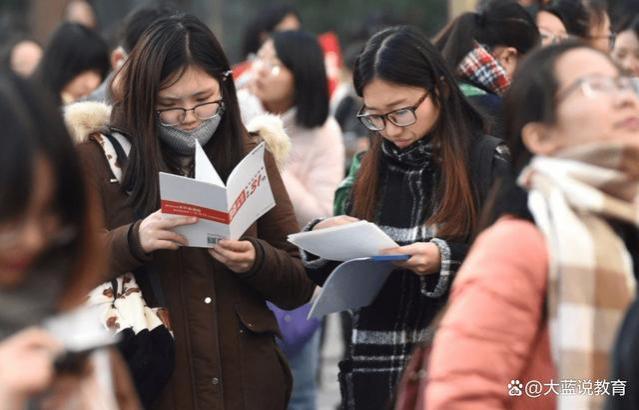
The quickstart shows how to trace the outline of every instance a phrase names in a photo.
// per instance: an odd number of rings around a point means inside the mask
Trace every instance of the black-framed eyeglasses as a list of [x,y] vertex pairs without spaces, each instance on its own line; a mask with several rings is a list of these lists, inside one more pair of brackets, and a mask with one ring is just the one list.
[[427,91],[413,106],[405,107],[383,114],[366,114],[362,112],[366,106],[364,106],[360,109],[357,115],[357,117],[362,124],[368,129],[372,131],[381,131],[385,129],[386,125],[386,120],[397,126],[402,127],[406,127],[415,123],[417,119],[415,111],[429,95]]
[[578,79],[564,89],[558,92],[556,97],[557,101],[562,101],[569,95],[577,90],[581,91],[586,98],[597,98],[603,95],[610,95],[619,92],[627,91],[639,96],[639,79],[632,77],[624,76],[614,77],[610,77],[598,75],[588,75]]
[[192,111],[198,120],[207,120],[223,113],[225,108],[223,100],[222,99],[214,101],[202,103],[190,108],[175,108],[156,110],[157,114],[162,125],[169,126],[177,125],[183,123],[186,117],[187,112]]

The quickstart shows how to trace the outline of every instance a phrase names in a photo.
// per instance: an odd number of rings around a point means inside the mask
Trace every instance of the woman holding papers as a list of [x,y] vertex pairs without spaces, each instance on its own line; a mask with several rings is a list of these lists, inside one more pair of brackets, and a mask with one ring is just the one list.
[[[222,240],[210,249],[188,247],[187,239],[171,230],[176,226],[197,223],[196,217],[185,216],[169,218],[160,213],[159,171],[193,177],[195,145],[197,140],[224,182],[235,165],[257,144],[243,126],[227,58],[213,33],[194,16],[177,15],[156,21],[148,29],[123,67],[109,127],[80,137],[89,140],[79,146],[94,184],[101,195],[108,230],[107,245],[111,252],[110,277],[142,270],[158,286],[140,284],[145,298],[165,298],[175,339],[175,368],[166,386],[158,392],[153,408],[166,409],[285,408],[291,388],[290,372],[273,339],[279,332],[274,316],[266,306],[266,299],[289,310],[309,301],[314,285],[306,276],[296,248],[286,242],[287,235],[299,230],[293,210],[271,154],[265,154],[266,171],[276,205],[247,230],[241,240]],[[102,151],[105,139],[115,142],[117,161]],[[124,154],[129,145],[130,155]]]
[[0,78],[0,120],[3,124],[2,147],[0,154],[0,317],[0,405],[3,409],[48,408],[89,408],[98,402],[105,409],[139,409],[139,404],[122,359],[103,349],[84,355],[77,355],[73,362],[64,359],[73,357],[64,351],[70,349],[65,336],[78,342],[87,336],[67,327],[61,333],[47,326],[51,317],[68,311],[84,303],[86,295],[99,281],[98,275],[104,265],[99,238],[99,218],[92,208],[93,201],[88,194],[78,158],[58,110],[57,102],[49,95],[36,90],[24,80],[6,75]]
[[[495,222],[478,237],[454,284],[450,305],[434,339],[425,394],[428,409],[474,408],[481,409],[601,409],[607,396],[617,404],[630,399],[626,408],[638,408],[631,377],[636,373],[635,313],[619,333],[625,312],[635,298],[636,277],[639,270],[638,199],[639,181],[639,96],[631,78],[623,75],[607,54],[578,43],[567,42],[536,51],[525,60],[505,100],[507,131],[516,173],[502,182],[494,206],[487,211],[488,222]],[[618,361],[613,367],[611,355],[617,334],[621,342]]]
[[[355,88],[365,103],[359,114],[360,121],[373,133],[374,144],[365,156],[346,205],[347,216],[339,216],[312,223],[309,228],[320,229],[365,219],[375,223],[401,247],[384,251],[391,254],[409,254],[411,259],[396,263],[397,267],[371,305],[353,312],[353,333],[347,359],[339,365],[343,405],[349,409],[381,408],[391,400],[396,385],[414,345],[430,337],[429,324],[446,301],[450,284],[468,249],[471,233],[476,225],[480,205],[493,179],[508,166],[493,138],[483,136],[483,119],[464,98],[443,58],[418,30],[404,26],[385,30],[371,37],[356,63],[354,73]],[[307,260],[309,274],[321,285],[336,264],[321,260]]]

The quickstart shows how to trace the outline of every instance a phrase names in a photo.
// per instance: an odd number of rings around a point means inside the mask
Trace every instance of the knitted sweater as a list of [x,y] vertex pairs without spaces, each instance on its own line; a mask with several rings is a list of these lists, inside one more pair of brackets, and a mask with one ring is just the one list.
[[[424,225],[437,206],[433,199],[441,177],[440,168],[432,158],[432,147],[427,137],[401,152],[391,143],[384,140],[380,179],[380,202],[375,223],[401,246],[417,242],[432,242],[438,246],[441,254],[441,271],[434,275],[419,276],[409,270],[398,269],[393,272],[372,304],[352,312],[353,320],[353,329],[351,341],[345,360],[340,363],[339,377],[342,395],[342,407],[349,409],[367,409],[384,408],[392,399],[396,385],[415,344],[419,343],[432,336],[429,326],[434,317],[447,300],[450,281],[463,260],[469,247],[469,242],[450,242],[437,237],[437,227]],[[309,255],[304,255],[308,273],[320,285],[335,267],[335,263],[323,260],[311,260]],[[506,171],[508,164],[496,150],[493,171],[493,177]]]

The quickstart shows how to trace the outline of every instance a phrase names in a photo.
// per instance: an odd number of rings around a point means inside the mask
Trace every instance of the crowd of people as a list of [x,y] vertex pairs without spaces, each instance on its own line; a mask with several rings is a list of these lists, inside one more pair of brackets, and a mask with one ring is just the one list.
[[[321,319],[307,319],[312,299],[339,263],[297,248],[286,239],[292,234],[339,227],[364,220],[373,222],[399,246],[378,252],[403,255],[370,305],[340,313],[345,347],[339,366],[340,409],[634,409],[639,407],[635,362],[639,362],[639,304],[635,292],[639,268],[639,13],[610,14],[605,0],[487,0],[453,19],[431,39],[418,27],[392,24],[345,48],[345,66],[336,78],[323,38],[305,31],[303,17],[292,5],[268,6],[248,25],[242,63],[233,66],[210,27],[167,2],[132,9],[110,45],[95,29],[96,20],[85,1],[71,1],[66,17],[44,47],[29,37],[10,39],[0,53],[0,118],[5,127],[0,169],[0,407],[8,409],[316,409],[321,346],[326,337]],[[208,248],[191,247],[178,228],[198,223],[196,216],[167,217],[161,212],[160,172],[194,178],[199,147],[225,182],[242,159],[263,141],[266,145],[264,164],[275,205],[236,239],[221,239]]]

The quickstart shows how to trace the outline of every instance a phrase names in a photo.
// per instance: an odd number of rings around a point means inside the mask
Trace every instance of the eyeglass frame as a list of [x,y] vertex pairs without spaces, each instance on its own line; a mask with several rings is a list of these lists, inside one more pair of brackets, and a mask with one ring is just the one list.
[[[581,89],[584,94],[587,98],[593,98],[593,96],[589,95],[583,88],[585,84],[588,84],[589,79],[596,78],[603,78],[617,82],[623,79],[627,79],[629,84],[634,84],[633,90],[635,94],[639,96],[639,81],[630,76],[609,77],[594,75],[586,75],[576,80],[571,84],[564,89],[558,92],[556,96],[556,101],[560,102],[564,100],[572,93],[576,90]],[[617,84],[617,92],[622,91]]]
[[248,58],[252,66],[258,62],[261,64],[263,64],[270,76],[275,77],[279,76],[284,65],[280,62],[275,63],[275,64],[261,57],[256,54],[251,54]]
[[[357,114],[357,118],[364,127],[371,131],[379,132],[385,130],[387,125],[386,121],[390,122],[394,125],[400,127],[409,127],[417,122],[417,118],[416,111],[423,102],[429,97],[431,93],[427,90],[425,93],[414,105],[401,108],[388,112],[384,114],[365,114],[361,112],[365,109],[365,104],[361,107]],[[401,125],[392,120],[389,116],[399,111],[404,111],[402,110],[407,110],[411,112],[414,118],[413,123]],[[373,116],[381,118],[384,125],[381,129],[372,129],[365,124],[363,118]]]
[[609,40],[608,41],[610,49],[613,49],[615,45],[617,37],[617,33],[615,32],[611,32],[611,33],[607,35],[593,36],[586,36],[585,38],[588,40],[596,40],[605,38]]
[[[186,118],[186,116],[189,111],[193,111],[194,116],[199,120],[203,121],[214,118],[218,115],[222,115],[225,109],[224,99],[218,99],[218,100],[201,103],[194,106],[190,108],[179,107],[171,108],[156,110],[156,113],[161,124],[165,126],[174,126],[183,123]],[[162,121],[161,114],[168,111],[172,111],[174,110],[183,110],[183,115],[180,121],[172,124],[169,124]],[[201,118],[197,115],[195,110],[200,107],[209,104],[219,104],[218,108],[212,116],[204,118]]]

